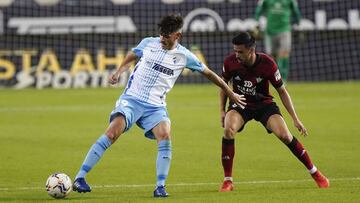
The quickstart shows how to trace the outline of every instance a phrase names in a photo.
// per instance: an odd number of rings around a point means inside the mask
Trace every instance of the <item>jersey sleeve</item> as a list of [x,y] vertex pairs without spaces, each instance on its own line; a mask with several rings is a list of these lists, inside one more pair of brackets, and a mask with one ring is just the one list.
[[222,73],[222,77],[227,81],[229,81],[231,79],[231,75],[228,68],[228,62],[226,59],[223,64]]
[[132,50],[139,58],[142,57],[143,53],[143,51],[146,46],[151,40],[150,36],[149,38],[144,38],[136,47],[132,48]]
[[205,70],[206,66],[206,65],[201,62],[194,54],[187,50],[186,53],[186,67],[193,71],[203,72]]
[[278,88],[282,86],[283,84],[282,78],[279,70],[276,64],[273,60],[270,60],[270,68],[268,78],[272,85],[276,88]]

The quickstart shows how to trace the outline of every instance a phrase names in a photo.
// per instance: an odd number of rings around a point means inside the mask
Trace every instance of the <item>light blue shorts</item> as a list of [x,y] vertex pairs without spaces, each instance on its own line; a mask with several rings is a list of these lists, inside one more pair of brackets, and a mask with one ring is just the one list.
[[158,106],[141,101],[134,97],[129,95],[121,95],[119,99],[117,100],[115,108],[110,115],[110,122],[117,116],[121,115],[125,117],[126,125],[124,132],[130,129],[135,122],[140,128],[144,129],[144,133],[146,137],[151,139],[155,139],[154,135],[151,130],[158,124],[163,121],[170,122],[166,108],[166,107],[162,106]]

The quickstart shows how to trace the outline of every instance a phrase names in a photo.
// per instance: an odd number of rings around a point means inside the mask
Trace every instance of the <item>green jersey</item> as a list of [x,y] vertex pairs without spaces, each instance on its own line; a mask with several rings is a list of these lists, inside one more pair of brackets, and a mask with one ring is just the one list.
[[256,8],[255,15],[255,20],[259,20],[260,16],[263,15],[267,18],[267,25],[265,31],[267,34],[272,36],[280,33],[285,32],[291,31],[291,25],[292,17],[294,17],[295,23],[299,24],[301,16],[296,0],[260,0]]

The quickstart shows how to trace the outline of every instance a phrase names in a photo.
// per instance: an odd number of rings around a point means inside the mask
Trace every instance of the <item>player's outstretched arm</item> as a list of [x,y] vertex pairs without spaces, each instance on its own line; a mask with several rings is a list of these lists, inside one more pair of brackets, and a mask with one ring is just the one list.
[[119,80],[120,75],[124,72],[130,68],[130,63],[136,60],[137,57],[134,52],[130,51],[126,56],[125,58],[117,69],[114,73],[110,75],[109,79],[109,83],[112,84],[116,84]]
[[296,114],[294,106],[290,96],[284,86],[282,86],[276,89],[280,97],[283,104],[288,112],[292,118],[295,126],[303,136],[306,136],[307,134],[307,130]]
[[227,96],[231,100],[242,108],[244,108],[246,104],[244,95],[239,95],[233,92],[227,84],[216,74],[208,68],[204,68],[206,69],[202,72],[202,74],[215,84],[221,88]]

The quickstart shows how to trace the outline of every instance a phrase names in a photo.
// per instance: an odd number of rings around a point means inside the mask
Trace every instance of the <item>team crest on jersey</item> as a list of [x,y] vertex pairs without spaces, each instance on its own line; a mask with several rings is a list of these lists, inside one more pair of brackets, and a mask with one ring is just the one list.
[[279,71],[280,70],[277,70],[274,75],[276,81],[279,81],[281,79],[281,75]]

